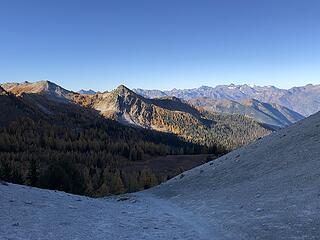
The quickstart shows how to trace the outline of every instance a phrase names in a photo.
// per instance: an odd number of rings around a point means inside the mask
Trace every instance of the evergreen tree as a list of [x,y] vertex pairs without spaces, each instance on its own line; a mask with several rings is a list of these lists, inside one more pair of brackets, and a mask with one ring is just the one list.
[[33,158],[32,158],[29,163],[28,177],[29,183],[32,186],[36,186],[38,182],[39,178],[39,174],[37,161]]

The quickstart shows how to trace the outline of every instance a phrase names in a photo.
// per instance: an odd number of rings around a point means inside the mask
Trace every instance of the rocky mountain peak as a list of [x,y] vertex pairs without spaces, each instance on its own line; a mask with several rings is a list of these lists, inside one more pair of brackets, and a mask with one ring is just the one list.
[[119,85],[116,89],[111,92],[111,93],[122,96],[133,96],[137,97],[138,95],[130,89],[124,85]]
[[116,90],[123,91],[131,91],[129,88],[122,84],[120,85],[116,88]]

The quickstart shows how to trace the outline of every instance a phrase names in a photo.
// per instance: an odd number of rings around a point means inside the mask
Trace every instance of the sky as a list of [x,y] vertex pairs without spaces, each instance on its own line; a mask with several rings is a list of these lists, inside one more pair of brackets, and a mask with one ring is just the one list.
[[256,0],[140,0],[86,0],[56,0],[52,1],[38,0],[0,0],[0,82],[50,80],[70,90],[89,89],[104,91],[112,89],[121,84],[134,88],[161,89],[184,88],[192,88],[204,85],[212,86],[231,83],[240,84],[273,85],[283,88],[305,85],[309,83],[320,84],[320,0],[270,0],[266,1]]

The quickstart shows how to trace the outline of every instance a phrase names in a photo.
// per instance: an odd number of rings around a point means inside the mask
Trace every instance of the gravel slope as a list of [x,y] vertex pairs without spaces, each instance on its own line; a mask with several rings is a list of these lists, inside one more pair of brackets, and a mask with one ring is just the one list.
[[0,239],[204,239],[319,239],[320,231],[320,114],[316,114],[296,124],[272,134],[246,147],[242,148],[211,162],[189,171],[155,188],[142,192],[125,196],[97,199],[93,199],[57,192],[9,184],[8,186],[0,184]]
[[70,239],[84,240],[91,239],[99,240],[114,239],[153,239],[157,240],[164,239],[195,239],[204,240],[211,236],[210,227],[199,219],[194,219],[190,213],[181,209],[177,208],[170,202],[151,197],[146,194],[130,195],[128,199],[125,197],[117,197],[94,199],[54,191],[31,188],[24,186],[9,184],[8,186],[0,185],[0,239],[14,239],[25,240],[30,239],[34,240],[39,239],[43,240]]
[[292,126],[274,133],[260,140],[255,143],[226,155],[217,160],[186,172],[183,178],[178,177],[157,188],[150,190],[154,196],[168,200],[181,208],[192,212],[203,219],[211,226],[221,229],[226,239],[319,239],[320,233],[320,119],[319,113]]

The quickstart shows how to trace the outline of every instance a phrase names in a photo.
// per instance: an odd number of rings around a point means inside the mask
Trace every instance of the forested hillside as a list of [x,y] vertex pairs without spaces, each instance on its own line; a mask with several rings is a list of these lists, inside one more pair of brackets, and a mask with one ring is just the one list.
[[[178,174],[183,170],[189,169],[206,161],[208,157],[213,158],[224,153],[223,151],[219,152],[215,146],[207,147],[185,142],[172,134],[160,133],[148,130],[124,126],[114,121],[106,119],[92,109],[88,109],[65,101],[55,101],[52,97],[48,98],[45,94],[24,93],[19,97],[6,93],[3,89],[1,97],[2,112],[6,113],[0,117],[2,124],[0,128],[0,179],[12,182],[94,196],[101,196],[141,190],[158,184]],[[190,155],[199,154],[204,154],[201,158],[197,157],[192,162],[192,156],[188,158],[188,162],[179,161],[174,164],[168,163],[172,168],[168,169],[160,163],[169,161],[168,156],[176,156],[186,154]]]
[[110,118],[127,125],[136,126],[159,131],[173,133],[178,136],[187,141],[206,146],[216,146],[222,151],[226,150],[229,151],[246,144],[258,138],[268,134],[270,131],[252,119],[239,115],[233,115],[214,113],[195,108],[186,102],[175,97],[168,97],[153,99],[147,99],[135,93],[124,86],[120,86],[112,92],[107,92],[102,94],[80,95],[75,95],[72,100],[84,106],[95,109],[107,118]]
[[[146,131],[141,131],[129,128],[125,128],[116,124],[97,122],[80,130],[71,130],[66,127],[53,125],[41,120],[36,121],[27,118],[11,123],[8,127],[0,129],[0,178],[8,181],[46,188],[63,190],[69,192],[94,196],[100,196],[135,191],[153,186],[179,173],[182,166],[178,165],[167,174],[158,174],[158,171],[151,171],[147,165],[131,172],[130,166],[143,161],[147,158],[151,159],[156,156],[161,156],[181,154],[190,154],[209,153],[209,149],[188,143],[184,143],[172,135],[162,134]],[[218,154],[215,150],[211,148],[211,153]]]
[[194,167],[265,135],[270,132],[253,120],[239,116],[227,116],[201,111],[176,98],[170,98],[150,100],[135,94],[123,86],[110,93],[86,95],[72,92],[50,82],[42,81],[37,83],[5,84],[1,94],[1,105],[3,114],[0,118],[0,178],[7,181],[92,196],[101,196],[145,189],[158,184],[184,171]]

